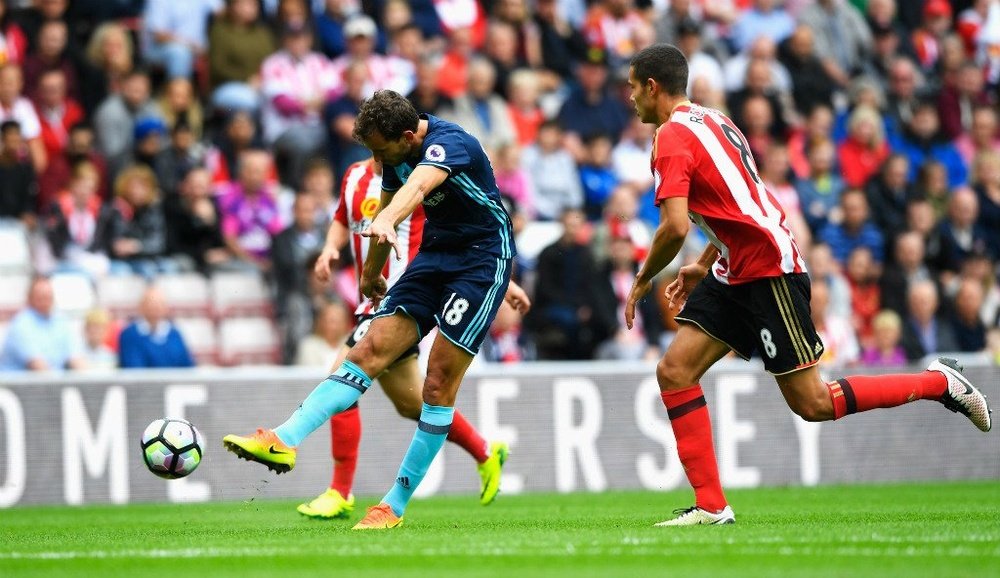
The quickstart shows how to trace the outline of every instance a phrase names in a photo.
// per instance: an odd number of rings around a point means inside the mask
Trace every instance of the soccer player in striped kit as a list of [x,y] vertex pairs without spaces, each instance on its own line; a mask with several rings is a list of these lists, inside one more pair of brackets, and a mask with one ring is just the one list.
[[983,394],[965,378],[955,360],[937,359],[919,374],[847,377],[826,383],[816,365],[824,349],[810,318],[810,283],[802,256],[787,226],[781,206],[763,184],[744,136],[723,113],[690,103],[686,96],[688,69],[684,55],[674,46],[660,44],[642,49],[631,61],[629,80],[632,102],[641,121],[658,125],[651,162],[661,220],[647,258],[636,278],[625,307],[626,324],[632,328],[636,303],[651,290],[653,277],[674,259],[683,244],[690,222],[697,224],[711,242],[697,262],[680,268],[678,278],[665,289],[670,303],[684,306],[676,318],[680,330],[657,366],[656,375],[684,469],[695,492],[695,506],[675,511],[675,517],[655,525],[668,526],[734,523],[736,518],[724,495],[714,453],[710,419],[699,380],[708,369],[731,350],[746,359],[758,351],[768,372],[773,374],[789,407],[806,421],[826,421],[877,408],[895,407],[918,399],[933,400],[968,417],[982,432],[991,429],[990,411]]
[[[340,251],[349,246],[352,255],[357,277],[361,278],[363,264],[368,254],[368,240],[361,236],[379,210],[382,184],[381,164],[370,158],[351,165],[343,176],[340,197],[323,250],[315,265],[315,274],[320,281],[327,282],[331,275],[331,264],[340,259]],[[331,441],[334,469],[330,487],[314,500],[299,505],[297,509],[301,514],[315,518],[344,518],[353,511],[355,501],[351,491],[357,461],[361,430],[360,412],[356,402],[352,407],[330,418]],[[498,492],[502,467],[508,454],[508,445],[499,441],[489,445],[470,423],[456,410],[447,439],[465,449],[477,462],[481,480],[480,502],[484,505],[492,503]],[[419,419],[423,378],[417,360],[419,351],[415,343],[378,377],[379,383],[401,416],[414,420]],[[425,216],[421,205],[400,224],[397,229],[401,259],[390,259],[383,270],[389,288],[396,282],[416,255],[422,238]],[[354,345],[363,338],[374,316],[374,308],[371,300],[359,294],[359,304],[355,312],[357,325],[340,352],[330,372],[336,371]]]

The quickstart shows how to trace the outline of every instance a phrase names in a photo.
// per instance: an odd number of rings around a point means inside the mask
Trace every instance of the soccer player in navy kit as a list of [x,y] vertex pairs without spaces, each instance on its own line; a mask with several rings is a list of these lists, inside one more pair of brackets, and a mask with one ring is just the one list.
[[[230,451],[281,472],[294,467],[296,445],[333,415],[353,405],[381,372],[436,325],[440,329],[430,353],[418,427],[392,488],[378,505],[372,507],[354,529],[382,529],[400,526],[406,505],[447,437],[459,386],[504,299],[522,313],[530,305],[523,291],[509,280],[515,251],[511,221],[503,208],[490,163],[480,143],[460,127],[429,115],[419,115],[405,97],[384,89],[363,104],[353,134],[384,164],[382,208],[363,235],[372,239],[362,271],[361,291],[379,304],[372,325],[334,374],[317,386],[285,423],[273,430],[261,429],[251,436],[226,436],[223,443]],[[419,253],[399,280],[387,291],[382,271],[391,251],[398,253],[395,227],[422,203],[427,219]]]

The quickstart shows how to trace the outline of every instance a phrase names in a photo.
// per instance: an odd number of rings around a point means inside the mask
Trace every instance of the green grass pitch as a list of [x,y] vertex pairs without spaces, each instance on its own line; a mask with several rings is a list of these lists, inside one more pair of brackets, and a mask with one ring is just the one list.
[[848,577],[881,576],[1000,576],[1000,481],[994,482],[736,490],[728,492],[739,522],[734,526],[654,529],[651,524],[669,516],[672,508],[689,503],[690,492],[500,496],[496,504],[483,509],[472,496],[442,497],[412,502],[404,527],[390,532],[350,532],[350,527],[373,500],[361,500],[351,521],[313,521],[299,517],[290,501],[258,501],[181,505],[149,504],[128,506],[46,507],[0,510],[0,577],[224,576],[229,577],[381,576],[386,577],[521,576],[628,576],[773,576]]

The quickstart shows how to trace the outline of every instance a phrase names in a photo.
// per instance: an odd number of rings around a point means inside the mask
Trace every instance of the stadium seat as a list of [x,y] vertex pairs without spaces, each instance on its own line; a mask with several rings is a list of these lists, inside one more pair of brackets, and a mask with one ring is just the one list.
[[271,295],[269,289],[260,275],[255,274],[227,272],[214,274],[211,279],[211,290],[214,315],[219,319],[232,316],[271,316],[273,309]]
[[107,310],[114,318],[129,318],[136,315],[147,283],[143,277],[135,275],[122,276],[114,275],[104,277],[97,282],[97,297],[99,305]]
[[197,273],[184,273],[180,274],[159,276],[154,282],[155,286],[161,290],[174,317],[202,317],[209,316],[213,310],[208,281],[201,275]]
[[216,365],[219,361],[218,341],[215,324],[210,318],[203,317],[174,318],[174,323],[180,332],[189,350],[199,365]]
[[0,246],[2,250],[0,254],[0,274],[27,273],[31,271],[31,254],[28,237],[24,228],[20,223],[3,221],[0,225]]
[[54,294],[55,306],[59,311],[72,316],[82,316],[96,304],[96,295],[93,284],[87,276],[73,273],[60,273],[52,276],[51,280]]
[[6,320],[11,318],[21,309],[25,306],[27,299],[27,293],[32,279],[28,275],[6,274],[0,276],[0,320]]
[[219,327],[220,349],[220,360],[223,365],[262,364],[276,364],[280,362],[280,344],[277,332],[271,320],[265,317],[248,317],[227,319],[222,320]]

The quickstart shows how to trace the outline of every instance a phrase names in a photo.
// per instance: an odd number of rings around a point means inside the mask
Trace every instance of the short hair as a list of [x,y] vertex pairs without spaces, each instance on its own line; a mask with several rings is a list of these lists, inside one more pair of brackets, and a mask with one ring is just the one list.
[[19,122],[14,120],[7,120],[0,123],[0,134],[6,134],[10,132],[21,132],[21,126]]
[[688,63],[682,52],[674,46],[669,44],[655,44],[641,50],[632,58],[631,63],[636,78],[644,82],[647,78],[652,78],[671,96],[685,95],[688,81]]
[[400,94],[390,90],[379,90],[372,97],[363,103],[356,119],[353,134],[355,140],[362,142],[377,132],[385,139],[391,141],[400,139],[406,131],[416,132],[419,124],[419,116],[412,103]]

